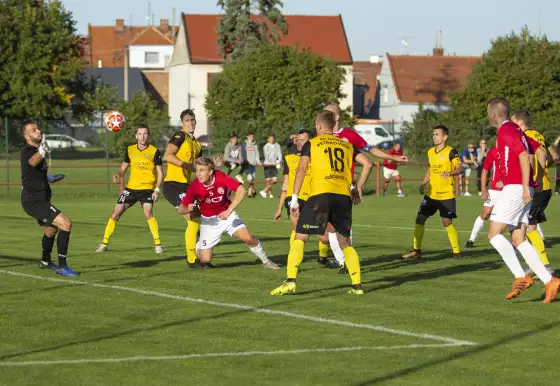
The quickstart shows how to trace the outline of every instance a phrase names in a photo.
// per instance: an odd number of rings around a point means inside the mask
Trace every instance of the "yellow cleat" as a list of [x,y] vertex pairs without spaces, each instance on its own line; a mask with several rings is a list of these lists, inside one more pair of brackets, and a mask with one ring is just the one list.
[[348,291],[348,294],[360,295],[364,295],[364,293],[363,289],[355,289],[353,288]]
[[291,294],[296,292],[296,284],[297,283],[293,282],[284,281],[284,283],[279,287],[271,291],[271,295],[281,296],[282,295]]

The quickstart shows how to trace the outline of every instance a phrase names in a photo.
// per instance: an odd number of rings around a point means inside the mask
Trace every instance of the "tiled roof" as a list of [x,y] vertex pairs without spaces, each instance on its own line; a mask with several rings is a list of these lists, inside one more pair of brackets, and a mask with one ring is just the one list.
[[405,103],[445,103],[449,101],[447,93],[459,90],[465,87],[474,65],[481,60],[481,57],[441,56],[416,56],[402,55],[398,56],[387,54],[387,59],[389,63],[398,99]]
[[[308,48],[313,52],[324,57],[329,58],[343,64],[352,64],[352,59],[341,16],[312,16],[286,15],[285,18],[288,25],[288,33],[279,40],[280,45],[298,46],[302,48]],[[224,59],[219,53],[219,48],[216,42],[218,38],[217,31],[220,15],[183,14],[183,20],[186,27],[187,42],[192,63],[221,63]]]

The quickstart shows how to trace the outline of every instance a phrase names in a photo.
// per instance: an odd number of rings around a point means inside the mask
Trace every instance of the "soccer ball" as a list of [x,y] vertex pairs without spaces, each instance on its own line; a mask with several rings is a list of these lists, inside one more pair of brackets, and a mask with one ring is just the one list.
[[123,114],[121,112],[117,111],[111,111],[106,115],[104,119],[104,123],[107,129],[113,132],[119,132],[124,126],[125,122],[125,118]]

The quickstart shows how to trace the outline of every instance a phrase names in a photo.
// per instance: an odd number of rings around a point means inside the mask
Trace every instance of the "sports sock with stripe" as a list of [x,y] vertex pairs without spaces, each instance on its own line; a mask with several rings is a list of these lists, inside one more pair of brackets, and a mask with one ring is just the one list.
[[55,240],[55,236],[51,237],[49,237],[45,234],[44,233],[42,240],[42,261],[47,263],[51,261],[51,255]]
[[531,243],[538,253],[541,261],[544,265],[550,265],[547,255],[543,240],[537,230],[533,230],[535,231],[529,232],[527,233],[527,237]]

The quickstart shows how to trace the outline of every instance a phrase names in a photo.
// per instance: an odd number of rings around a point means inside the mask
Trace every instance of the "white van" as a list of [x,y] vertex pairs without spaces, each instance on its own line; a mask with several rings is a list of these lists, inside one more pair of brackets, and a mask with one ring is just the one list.
[[354,128],[356,132],[362,136],[370,145],[377,145],[382,142],[390,141],[394,141],[394,136],[388,133],[386,129],[379,125],[371,124],[357,124]]

